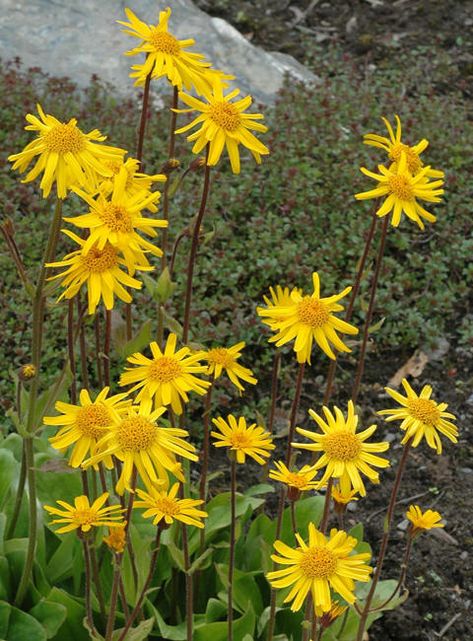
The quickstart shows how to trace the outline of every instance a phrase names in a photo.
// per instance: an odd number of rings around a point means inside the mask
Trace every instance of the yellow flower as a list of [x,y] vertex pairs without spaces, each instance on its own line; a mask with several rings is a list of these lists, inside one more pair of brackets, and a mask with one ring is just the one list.
[[37,108],[40,118],[32,114],[27,114],[26,119],[29,124],[24,129],[38,132],[38,137],[30,143],[19,153],[9,156],[8,160],[13,162],[13,169],[23,173],[34,158],[39,155],[34,166],[22,181],[26,183],[35,180],[40,173],[44,172],[40,185],[44,199],[48,197],[55,182],[58,198],[64,199],[71,188],[79,185],[91,188],[97,185],[99,177],[112,175],[110,169],[106,166],[106,162],[121,159],[127,151],[118,148],[97,144],[107,139],[96,129],[88,133],[83,133],[77,126],[77,121],[74,117],[66,123],[61,122],[51,115],[45,113],[38,103]]
[[131,400],[126,400],[127,394],[119,394],[107,398],[110,388],[104,387],[93,402],[88,391],[82,388],[79,397],[80,405],[74,405],[60,401],[56,402],[55,407],[58,412],[62,412],[61,416],[43,417],[44,425],[50,425],[63,426],[54,437],[49,438],[49,442],[55,449],[62,450],[74,445],[68,464],[75,468],[80,466],[89,453],[94,454],[97,442],[104,434],[106,430],[113,424],[114,418],[112,411],[121,416],[131,404]]
[[207,374],[212,375],[213,373],[215,379],[219,378],[224,370],[231,381],[241,393],[244,389],[239,379],[243,380],[253,385],[257,385],[257,379],[253,377],[253,372],[248,368],[241,365],[237,361],[241,356],[241,351],[245,346],[245,342],[241,342],[229,348],[214,348],[207,351],[201,358],[209,363]]
[[103,542],[114,552],[119,554],[123,553],[126,545],[126,521],[124,523],[118,526],[119,527],[109,528],[109,534],[107,537],[103,537]]
[[410,505],[406,515],[407,519],[412,523],[413,533],[420,533],[421,530],[429,530],[435,528],[443,528],[444,524],[440,522],[442,518],[439,512],[428,509],[423,513],[418,505]]
[[412,439],[412,446],[416,448],[425,436],[427,444],[441,455],[442,445],[438,431],[454,443],[457,443],[458,429],[449,419],[456,420],[455,415],[445,411],[449,405],[445,403],[437,403],[431,398],[432,390],[430,385],[425,385],[418,396],[404,377],[402,384],[407,394],[406,398],[394,390],[386,387],[386,392],[400,404],[403,408],[382,410],[377,413],[381,415],[388,415],[387,421],[402,420],[400,428],[406,432],[401,442],[405,444]]
[[[416,175],[419,171],[423,169],[424,165],[419,155],[428,147],[429,142],[425,139],[423,139],[413,146],[407,145],[401,141],[402,133],[402,129],[400,120],[398,115],[395,115],[396,125],[396,130],[395,134],[389,121],[383,117],[382,119],[388,131],[389,138],[372,133],[364,134],[364,143],[368,145],[382,149],[387,152],[390,160],[394,163],[399,163],[403,152],[406,154],[407,168],[412,175]],[[444,177],[444,172],[437,170],[433,170],[429,166],[425,176],[440,178]]]
[[200,528],[204,528],[204,524],[201,520],[209,515],[206,512],[196,508],[203,504],[203,500],[185,499],[177,498],[179,487],[179,483],[175,483],[168,492],[162,491],[154,487],[150,487],[148,493],[137,488],[137,494],[142,500],[134,502],[133,508],[144,508],[147,510],[142,514],[146,518],[153,517],[153,525],[158,525],[163,519],[166,525],[171,525],[175,519],[188,525],[192,525]]
[[[114,184],[114,179],[121,171],[124,167],[127,176],[124,188],[126,194],[131,197],[142,191],[150,192],[154,182],[166,182],[167,176],[163,174],[158,174],[150,175],[139,172],[140,163],[137,159],[129,158],[125,161],[109,161],[105,164],[112,172],[112,177],[102,180],[99,186],[99,190],[105,195],[109,195],[113,192]],[[158,209],[154,202],[149,202],[146,207],[151,213],[156,213]],[[158,201],[160,197],[160,192],[156,192]]]
[[[47,267],[66,267],[65,271],[47,280],[61,279],[61,284],[65,289],[58,300],[63,298],[70,299],[76,295],[84,283],[86,284],[88,299],[88,313],[93,314],[102,298],[106,309],[114,309],[114,295],[129,304],[133,299],[125,287],[141,289],[142,283],[120,269],[125,264],[125,260],[119,256],[118,249],[107,242],[101,251],[95,244],[85,256],[82,249],[86,241],[70,231],[66,230],[63,232],[80,245],[80,249],[74,251],[66,255],[63,260],[47,264]],[[149,271],[153,269],[149,264],[139,264],[137,256],[137,262],[129,272],[133,273],[136,269]],[[143,255],[143,260],[147,260]]]
[[275,449],[270,433],[254,423],[247,426],[245,417],[239,417],[238,421],[233,415],[229,414],[226,420],[221,417],[212,420],[219,431],[212,431],[211,434],[217,441],[213,443],[215,447],[229,447],[231,451],[235,453],[237,463],[245,463],[246,456],[250,456],[261,465],[265,464],[264,458],[269,458],[271,450]]
[[139,406],[127,407],[125,415],[121,416],[116,415],[114,424],[97,443],[97,453],[83,463],[83,467],[88,467],[100,461],[106,462],[110,456],[114,456],[123,462],[121,475],[115,490],[121,495],[125,489],[130,490],[130,483],[134,465],[145,485],[149,488],[153,483],[162,484],[168,483],[168,471],[183,481],[183,477],[180,464],[176,461],[176,455],[196,462],[198,458],[194,453],[196,448],[182,438],[188,436],[188,432],[183,429],[162,427],[157,424],[157,420],[166,411],[163,406],[151,412],[151,401],[143,403]]
[[359,493],[355,490],[343,491],[339,484],[334,484],[332,488],[332,498],[335,503],[341,505],[345,506],[350,502],[359,500],[359,497],[355,496]]
[[159,21],[157,25],[149,25],[139,19],[130,9],[126,8],[125,12],[129,22],[117,21],[118,23],[127,27],[124,32],[142,41],[140,45],[126,52],[127,57],[143,53],[147,55],[144,64],[133,65],[130,77],[136,78],[135,85],[140,85],[144,83],[149,73],[151,73],[151,79],[166,76],[169,82],[180,89],[184,86],[187,90],[194,88],[200,95],[210,90],[212,80],[216,78],[218,74],[209,70],[210,65],[201,54],[187,51],[188,47],[193,45],[195,41],[191,39],[179,40],[168,32],[168,22],[171,15],[171,10],[169,7],[159,13]]
[[358,333],[358,329],[333,314],[342,311],[344,307],[337,302],[351,291],[351,287],[347,287],[339,294],[324,298],[320,298],[320,282],[318,274],[314,271],[313,278],[314,294],[304,296],[301,290],[293,289],[290,295],[291,303],[285,298],[283,305],[273,305],[266,308],[257,307],[257,313],[263,318],[263,322],[270,326],[272,330],[279,332],[268,340],[279,347],[295,339],[294,348],[299,363],[306,362],[310,364],[313,341],[332,359],[336,358],[330,343],[338,350],[345,352],[351,351],[342,341],[336,331],[354,335]]
[[252,103],[252,98],[248,96],[235,102],[230,101],[241,92],[237,89],[224,96],[221,84],[214,84],[212,94],[208,95],[206,103],[183,93],[179,94],[180,99],[191,109],[177,110],[179,113],[198,110],[201,114],[188,124],[175,131],[182,134],[197,125],[202,125],[198,130],[187,137],[188,141],[196,141],[191,151],[198,155],[209,143],[209,150],[207,165],[212,166],[216,165],[220,158],[225,145],[229,156],[232,170],[236,174],[240,173],[240,159],[239,148],[240,144],[249,149],[257,163],[261,163],[261,155],[269,154],[268,148],[264,145],[252,134],[250,130],[258,131],[263,133],[267,131],[267,127],[255,121],[263,119],[263,114],[243,113]]
[[376,424],[357,434],[358,417],[355,413],[353,401],[348,401],[348,412],[346,418],[338,407],[334,407],[334,415],[326,406],[322,407],[326,421],[312,410],[308,410],[310,415],[324,433],[320,434],[296,427],[297,432],[315,442],[308,444],[293,443],[293,447],[323,453],[314,465],[315,469],[326,468],[323,476],[320,480],[321,485],[325,484],[331,478],[338,478],[341,490],[344,494],[348,494],[352,488],[363,496],[367,495],[360,472],[377,484],[380,475],[369,466],[385,468],[390,465],[388,460],[372,454],[386,451],[389,447],[389,443],[385,442],[375,443],[364,443],[376,431]]
[[393,211],[391,223],[394,227],[398,227],[403,212],[423,230],[425,226],[422,219],[432,222],[436,222],[436,217],[427,211],[419,204],[418,199],[434,203],[442,202],[440,196],[445,192],[440,187],[444,184],[442,179],[429,182],[427,176],[430,167],[423,168],[413,177],[407,166],[407,158],[406,153],[402,151],[400,161],[389,168],[379,164],[380,174],[373,173],[362,166],[361,170],[364,174],[378,182],[378,186],[372,190],[355,194],[356,199],[361,200],[386,196],[385,200],[376,212],[379,217],[383,217]]
[[320,618],[320,624],[322,628],[327,628],[339,617],[346,612],[349,606],[343,606],[337,601],[332,601],[331,607],[329,611],[325,612],[320,608],[317,609],[317,614]]
[[37,369],[35,365],[31,363],[29,363],[22,366],[21,367],[18,374],[21,381],[28,381],[34,378],[37,374]]
[[150,359],[139,353],[135,353],[126,360],[137,367],[126,368],[119,381],[120,386],[134,384],[130,391],[140,390],[137,396],[137,401],[155,398],[155,406],[166,406],[171,405],[173,411],[177,414],[181,414],[183,409],[182,402],[187,403],[189,399],[187,392],[192,391],[200,395],[204,394],[211,383],[198,378],[195,374],[204,373],[207,369],[205,365],[201,365],[200,361],[203,357],[203,352],[192,353],[188,347],[183,347],[176,352],[177,337],[172,332],[168,337],[163,353],[156,342],[151,342],[150,347],[153,358]]
[[317,469],[312,465],[304,465],[300,470],[294,469],[290,471],[282,461],[275,461],[276,470],[270,470],[269,474],[269,478],[279,481],[291,488],[295,488],[300,491],[315,490],[319,488],[321,485],[313,480],[317,473]]
[[355,581],[368,582],[372,569],[364,562],[370,559],[370,553],[351,554],[357,543],[356,539],[339,530],[332,529],[329,538],[318,531],[313,523],[309,523],[309,544],[305,543],[299,534],[295,534],[299,545],[295,550],[277,539],[273,545],[278,554],[271,555],[274,562],[287,566],[283,569],[267,573],[267,577],[273,588],[293,587],[283,602],[292,602],[291,611],[300,610],[309,592],[311,592],[314,611],[330,612],[332,605],[330,587],[351,605],[355,602]]
[[[271,287],[269,288],[270,296],[262,295],[267,308],[273,312],[269,318],[262,317],[262,322],[274,331],[278,331],[278,323],[286,320],[284,313],[281,315],[277,314],[280,307],[293,307],[294,303],[292,299],[293,292],[298,292],[302,297],[302,289],[296,288],[282,287],[278,284],[275,288]],[[257,308],[257,312],[261,316],[260,311],[265,308]]]
[[131,270],[136,263],[144,263],[143,252],[151,253],[156,256],[162,256],[162,250],[140,236],[136,231],[141,231],[151,237],[156,237],[157,233],[154,228],[164,228],[168,226],[167,220],[144,218],[141,211],[159,199],[159,192],[152,193],[145,190],[140,191],[131,196],[126,192],[126,184],[128,175],[126,170],[123,166],[119,173],[114,177],[112,194],[108,198],[101,192],[95,199],[77,187],[73,190],[89,205],[90,209],[88,213],[74,217],[65,217],[64,220],[73,224],[78,228],[91,230],[82,248],[82,253],[86,256],[94,245],[100,251],[108,243],[122,252],[128,267]]
[[86,532],[90,531],[92,527],[106,526],[111,527],[120,527],[123,525],[122,514],[125,511],[118,505],[103,507],[108,498],[109,494],[105,492],[90,505],[88,497],[84,495],[79,496],[74,499],[74,506],[71,505],[61,500],[55,502],[63,508],[63,510],[53,507],[45,505],[44,508],[49,514],[62,517],[51,521],[51,525],[68,523],[55,532],[61,534],[80,528],[82,532]]

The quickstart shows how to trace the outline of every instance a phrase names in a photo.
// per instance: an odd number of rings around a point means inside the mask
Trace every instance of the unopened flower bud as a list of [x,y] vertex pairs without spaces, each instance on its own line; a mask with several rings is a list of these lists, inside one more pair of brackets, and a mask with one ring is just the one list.
[[19,371],[19,376],[20,380],[24,381],[28,381],[32,379],[36,376],[37,372],[37,369],[35,365],[31,363],[21,366],[21,367]]
[[168,176],[174,171],[180,167],[180,161],[176,158],[171,158],[165,162],[161,168],[160,173],[162,173]]

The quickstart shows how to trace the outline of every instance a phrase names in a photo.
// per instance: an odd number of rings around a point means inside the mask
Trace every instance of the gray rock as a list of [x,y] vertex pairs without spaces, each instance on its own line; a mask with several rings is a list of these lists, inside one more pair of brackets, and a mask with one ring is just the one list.
[[[174,0],[168,3],[151,0],[79,0],[1,0],[0,25],[0,57],[7,60],[19,55],[26,66],[38,66],[48,73],[61,76],[66,75],[82,86],[87,86],[93,73],[115,86],[118,92],[124,94],[133,92],[133,81],[128,76],[130,64],[143,61],[140,57],[124,57],[123,52],[137,45],[139,41],[123,33],[115,20],[125,20],[124,7],[130,7],[138,17],[149,24],[157,22],[158,12],[169,4],[172,8],[170,31],[181,39],[191,37],[196,40],[194,50],[205,54],[215,67],[235,75],[235,83],[244,93],[251,93],[255,99],[265,103],[271,102],[282,85],[286,73],[305,83],[321,82],[318,78],[290,56],[278,53],[269,53],[255,46],[224,20],[210,17],[194,5],[191,0]],[[163,81],[153,85],[166,90],[168,84]]]

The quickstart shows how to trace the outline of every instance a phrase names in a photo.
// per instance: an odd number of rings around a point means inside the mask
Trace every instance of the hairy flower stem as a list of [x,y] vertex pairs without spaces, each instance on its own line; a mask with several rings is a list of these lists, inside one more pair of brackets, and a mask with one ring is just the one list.
[[[169,136],[168,159],[170,160],[175,157],[175,134],[177,114],[175,110],[178,104],[178,95],[179,91],[177,86],[174,86],[171,107],[170,127]],[[163,199],[162,216],[164,220],[169,220],[169,191],[170,183],[169,176],[163,187]],[[164,227],[162,233],[162,249],[163,253],[161,259],[161,269],[164,270],[167,264],[168,227]]]
[[[112,590],[110,599],[109,614],[106,628],[105,641],[111,641],[114,628],[118,596],[121,577],[121,571],[124,553],[115,553],[115,564],[113,577]],[[128,533],[130,525],[132,511],[137,480],[137,470],[134,465],[130,485],[130,492],[126,515],[125,518],[126,523],[125,528],[125,535],[128,545]]]
[[97,379],[100,389],[104,388],[103,371],[101,352],[101,337],[100,318],[100,314],[95,314],[94,321],[95,345],[95,359],[97,370]]
[[228,641],[233,641],[233,584],[234,576],[235,554],[236,519],[236,460],[232,457],[231,464],[231,515],[230,538],[230,551],[228,571]]
[[389,222],[389,217],[385,216],[381,230],[381,234],[375,269],[372,281],[368,309],[365,320],[363,331],[362,343],[351,398],[355,404],[359,393],[359,392],[364,369],[369,330],[371,323],[374,310],[375,300],[381,267],[384,254],[385,244]]
[[13,538],[22,503],[27,474],[26,455],[23,443],[20,472],[15,502],[11,519],[6,533],[5,540]]
[[110,355],[112,320],[111,314],[111,310],[105,310],[105,336],[104,343],[103,358],[104,380],[105,386],[110,386]]
[[[375,201],[375,205],[372,210],[371,215],[371,223],[365,243],[363,253],[359,262],[354,284],[351,292],[348,306],[345,315],[345,321],[350,322],[353,312],[354,304],[360,288],[362,277],[364,272],[367,259],[372,243],[378,220],[376,212],[378,201]],[[330,361],[323,402],[324,406],[328,403],[332,394],[336,368],[336,359]]]
[[[205,212],[209,193],[210,183],[210,168],[206,163],[205,167],[204,182],[200,206],[194,225],[192,234],[191,249],[189,255],[187,270],[183,331],[183,343],[187,345],[189,338],[189,333],[191,309],[192,292],[193,286],[193,277],[199,240],[200,229]],[[209,148],[207,144],[206,155],[206,161],[208,160]]]
[[29,392],[29,400],[26,427],[26,435],[24,441],[25,460],[27,471],[29,507],[29,527],[28,546],[22,574],[19,584],[14,603],[16,607],[21,606],[31,577],[35,554],[37,531],[36,484],[34,462],[34,449],[33,436],[36,429],[35,420],[35,411],[39,388],[41,351],[43,330],[45,301],[44,288],[46,280],[46,264],[54,260],[57,242],[62,220],[62,200],[58,198],[55,209],[44,256],[40,270],[33,300],[32,336],[31,353],[31,362],[36,369],[36,376],[32,379]]
[[412,443],[412,438],[405,445],[399,463],[384,523],[383,530],[383,536],[381,541],[380,550],[372,580],[371,587],[366,599],[365,605],[361,614],[356,641],[362,641],[366,624],[367,618],[370,612],[370,608],[381,573],[382,568],[388,545],[391,526],[398,493],[404,470],[405,470],[407,459]]
[[74,299],[70,299],[68,302],[67,331],[67,335],[68,355],[72,378],[70,389],[70,402],[75,405],[77,401],[77,392],[76,369],[74,342]]
[[292,500],[290,500],[290,507],[291,519],[292,527],[294,535],[297,533],[297,524],[295,507],[296,501]]
[[160,545],[160,540],[162,529],[162,527],[158,524],[153,551],[148,574],[142,589],[135,606],[129,617],[127,617],[127,621],[124,629],[117,641],[124,641],[128,632],[141,609],[141,606],[144,600],[147,591],[150,585],[156,568],[156,564]]
[[79,536],[83,544],[83,548],[85,567],[85,604],[87,624],[93,634],[97,634],[93,618],[93,614],[91,602],[91,563],[90,550],[88,536],[81,533]]
[[[209,428],[213,383],[206,392],[203,418],[203,427],[204,431],[202,448],[200,456],[202,462],[201,469],[199,492],[199,499],[205,502],[207,495],[207,483],[209,456]],[[200,554],[204,553],[205,541],[205,528],[200,529]],[[197,573],[196,580],[196,585],[198,586],[200,577],[200,573]]]
[[383,603],[379,605],[375,608],[370,608],[370,613],[382,611],[405,585],[406,574],[412,548],[413,540],[414,540],[413,536],[409,532],[406,548],[404,555],[403,561],[401,565],[401,570],[399,578],[396,586],[391,594]]
[[82,388],[89,389],[89,381],[87,363],[87,347],[86,343],[85,334],[84,320],[81,314],[80,299],[81,298],[77,297],[77,309],[78,313],[79,333],[80,360],[81,366],[81,384]]
[[[297,413],[301,396],[303,379],[305,368],[305,363],[300,363],[297,376],[295,392],[291,409],[289,430],[287,447],[285,465],[289,467],[291,458],[292,448],[292,442],[294,435]],[[271,589],[270,610],[270,614],[268,622],[268,630],[267,641],[272,641],[274,634],[276,607],[276,592],[274,588]],[[285,491],[283,486],[280,492],[277,517],[275,540],[279,539],[281,531],[285,497]],[[273,571],[275,568],[275,563],[273,563]]]

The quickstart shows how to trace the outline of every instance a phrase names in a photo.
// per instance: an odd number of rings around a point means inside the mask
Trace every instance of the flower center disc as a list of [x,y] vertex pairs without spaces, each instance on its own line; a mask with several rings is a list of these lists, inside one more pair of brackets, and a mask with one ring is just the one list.
[[100,217],[105,225],[112,231],[129,233],[133,232],[133,228],[131,218],[128,212],[125,208],[121,207],[107,201],[103,206],[102,210],[100,212]]
[[153,444],[157,437],[157,427],[149,420],[141,416],[135,416],[123,420],[118,427],[118,432],[117,439],[122,450],[136,452],[149,449]]
[[234,131],[239,127],[241,120],[239,113],[235,106],[230,103],[223,101],[211,105],[209,112],[210,118],[219,126],[228,131]]
[[423,423],[430,425],[435,425],[441,417],[440,413],[434,401],[427,399],[420,398],[416,399],[408,399],[408,407],[412,416]]
[[93,511],[89,509],[84,510],[74,510],[72,514],[72,519],[81,525],[90,525],[97,519],[97,514]]
[[86,255],[82,255],[81,258],[83,263],[88,270],[94,273],[102,273],[116,266],[118,262],[117,259],[117,252],[110,244],[106,244],[103,250],[100,250],[96,247],[92,247],[90,251]]
[[173,516],[180,513],[180,509],[178,503],[174,500],[167,497],[161,497],[156,500],[156,508],[165,514],[169,516]]
[[330,458],[336,459],[342,461],[351,461],[357,458],[361,450],[361,443],[355,434],[347,431],[341,431],[330,434],[328,434],[324,440],[324,447],[325,451]]
[[407,176],[401,175],[391,176],[389,179],[389,186],[391,191],[398,199],[406,201],[410,201],[414,199],[414,192],[410,181]]
[[77,428],[81,431],[82,435],[96,439],[103,433],[102,429],[110,425],[112,421],[111,414],[104,404],[93,404],[82,408],[78,411],[76,421]]
[[162,356],[154,359],[154,360],[149,367],[149,377],[156,381],[163,383],[170,382],[182,374],[182,368],[179,362],[174,358],[166,356]]
[[207,354],[208,360],[212,363],[219,364],[225,367],[233,363],[234,359],[229,353],[227,349],[223,348],[215,348],[208,351],[208,356]]
[[82,133],[74,124],[59,124],[54,126],[43,136],[43,140],[49,152],[55,152],[60,154],[64,154],[69,152],[74,153],[81,152],[85,146],[85,141]]
[[415,174],[421,169],[423,164],[418,155],[411,147],[402,143],[397,143],[392,146],[390,151],[389,156],[392,161],[398,163],[401,159],[401,155],[403,151],[406,155],[407,165],[409,170],[411,174]]
[[178,42],[176,38],[170,34],[166,32],[160,31],[153,31],[150,35],[149,39],[156,52],[163,53],[176,56],[180,54],[180,47]]
[[300,562],[300,568],[306,577],[312,579],[326,579],[333,575],[336,569],[337,564],[337,560],[331,551],[325,548],[320,548],[314,547],[308,549],[304,554]]
[[297,304],[297,314],[300,322],[310,326],[315,329],[323,327],[329,321],[329,311],[324,303],[309,296],[302,298],[304,299]]
[[292,472],[290,472],[287,476],[288,483],[293,486],[297,488],[301,488],[306,485],[307,481],[306,481],[305,477],[304,477]]
[[237,432],[232,434],[231,439],[232,446],[237,449],[248,448],[246,447],[251,447],[251,440],[246,432]]

